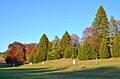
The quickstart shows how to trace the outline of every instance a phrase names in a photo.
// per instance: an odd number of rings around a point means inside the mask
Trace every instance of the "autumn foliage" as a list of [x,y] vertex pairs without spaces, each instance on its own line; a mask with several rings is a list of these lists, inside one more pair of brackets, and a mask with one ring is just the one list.
[[16,65],[23,64],[23,63],[26,59],[25,55],[26,53],[25,46],[22,44],[18,42],[13,42],[15,43],[10,44],[8,47],[6,61],[6,63],[11,64],[15,63]]
[[27,60],[25,59],[28,59],[31,53],[35,53],[35,52],[37,45],[38,44],[26,44],[24,45],[18,42],[15,42],[13,43],[8,46],[8,50],[5,52],[7,52],[6,63],[11,64],[15,63],[16,65],[25,64],[23,63]]
[[35,55],[37,44],[33,43],[30,44],[25,44],[26,56],[27,61],[28,60],[31,54],[34,53]]

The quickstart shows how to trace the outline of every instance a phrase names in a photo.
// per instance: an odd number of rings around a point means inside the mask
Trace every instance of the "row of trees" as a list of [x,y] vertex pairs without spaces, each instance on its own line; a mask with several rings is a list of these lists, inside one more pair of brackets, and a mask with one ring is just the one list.
[[[68,32],[66,31],[63,36],[62,39],[60,39],[56,36],[55,38],[51,43],[45,34],[42,35],[39,42],[34,50],[35,51],[30,51],[34,47],[30,47],[27,45],[25,45],[25,47],[28,46],[28,48],[25,48],[25,51],[29,51],[32,53],[28,53],[25,55],[29,56],[27,59],[29,58],[29,61],[34,63],[38,63],[42,61],[58,59],[63,58],[77,58],[81,60],[86,60],[98,58],[103,58],[116,57],[120,57],[120,34],[119,30],[120,22],[115,20],[113,16],[111,18],[109,22],[105,11],[103,7],[104,6],[100,6],[96,14],[96,16],[92,24],[92,27],[90,27],[86,28],[83,32],[83,37],[81,41],[78,36],[74,34],[70,36]],[[6,61],[10,60],[9,52],[12,49],[8,49],[10,50],[7,50],[8,54]],[[16,54],[15,50],[10,54],[14,54],[12,55],[17,58],[17,55],[14,56],[15,52]],[[21,57],[25,57],[27,56],[23,56]],[[26,58],[25,59],[23,60],[26,60]],[[20,45],[19,47],[21,47]],[[24,46],[23,47],[24,49]]]
[[78,58],[81,60],[93,59],[98,58],[103,58],[116,57],[120,57],[120,34],[119,30],[120,32],[119,26],[120,28],[119,21],[116,21],[112,15],[110,20],[109,22],[105,11],[103,7],[104,6],[100,6],[96,14],[96,16],[92,24],[92,27],[86,28],[83,33],[83,37],[84,35],[83,40],[84,40],[83,45],[82,43],[79,47]]
[[[66,31],[61,40],[56,36],[54,40],[51,42],[50,42],[45,34],[43,34],[38,45],[37,49],[36,50],[36,54],[31,54],[30,59],[29,59],[31,62],[38,63],[41,61],[50,60],[59,59],[64,57],[65,58],[72,58],[70,57],[74,58],[78,57],[77,56],[75,48],[73,48],[73,45],[71,37],[68,33],[67,31]],[[75,41],[74,43],[76,43]]]
[[[115,57],[119,57],[120,55],[120,48],[119,50],[120,44],[120,38],[119,27],[119,23],[115,20],[113,16],[111,18],[109,22],[105,11],[103,7],[104,6],[100,6],[96,14],[96,16],[92,24],[92,27],[86,28],[83,33],[83,41],[82,43],[78,43],[74,42],[76,40],[72,40],[70,35],[69,35],[67,31],[66,31],[61,40],[58,39],[58,37],[55,38],[54,43],[47,52],[49,53],[47,53],[43,52],[45,57],[44,60],[49,60],[63,58],[74,58],[78,57],[81,60],[86,60],[98,58],[104,58]],[[37,50],[42,51],[43,46],[42,48],[38,48]],[[39,45],[41,46],[42,41],[41,39]],[[38,62],[41,61],[43,60],[39,60]],[[40,55],[40,51],[38,54]],[[46,43],[48,44],[51,42]],[[43,36],[45,36],[44,34]],[[47,40],[48,42],[48,39]]]

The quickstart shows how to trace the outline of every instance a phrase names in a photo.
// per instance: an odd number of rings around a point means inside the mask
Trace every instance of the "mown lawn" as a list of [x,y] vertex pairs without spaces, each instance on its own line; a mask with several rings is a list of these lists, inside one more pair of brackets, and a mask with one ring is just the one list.
[[80,61],[76,59],[76,64],[74,65],[72,65],[72,59],[63,59],[50,61],[46,61],[44,65],[40,64],[42,63],[36,64],[34,64],[30,66],[31,65],[25,65],[17,67],[8,67],[10,66],[3,63],[0,64],[0,79],[120,79],[120,58],[113,58],[111,59],[98,60],[98,63],[96,64],[95,60],[85,61]]

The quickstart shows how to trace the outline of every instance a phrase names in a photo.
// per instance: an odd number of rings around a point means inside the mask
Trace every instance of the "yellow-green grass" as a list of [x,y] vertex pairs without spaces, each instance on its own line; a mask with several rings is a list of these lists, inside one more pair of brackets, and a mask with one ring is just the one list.
[[31,65],[27,64],[22,66],[16,67],[10,67],[7,65],[2,63],[0,67],[0,79],[120,79],[120,58],[111,58],[109,59],[103,59],[95,60],[81,61],[77,59],[74,60],[76,60],[76,64],[74,66],[72,63],[72,59],[61,59],[57,60],[45,61],[45,62],[42,66],[42,63],[34,64]]

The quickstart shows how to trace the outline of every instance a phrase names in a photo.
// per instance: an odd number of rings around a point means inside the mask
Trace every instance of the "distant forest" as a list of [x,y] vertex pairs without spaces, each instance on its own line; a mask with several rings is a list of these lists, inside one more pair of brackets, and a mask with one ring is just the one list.
[[4,54],[6,55],[5,58],[6,63],[11,64],[15,63],[15,65],[21,65],[25,63],[26,61],[34,63],[38,63],[43,61],[50,60],[65,58],[73,58],[71,59],[77,58],[80,60],[87,60],[98,59],[102,59],[114,57],[120,57],[120,20],[115,20],[115,19],[112,15],[109,21],[108,19],[105,10],[103,6],[100,6],[97,12],[91,27],[87,27],[83,32],[83,37],[80,39],[77,34],[68,35],[70,34],[66,31],[60,40],[56,35],[54,40],[50,42],[46,34],[44,34],[42,35],[38,44],[30,43],[32,44],[23,44],[19,42],[15,42],[11,44],[9,44],[8,48]]

